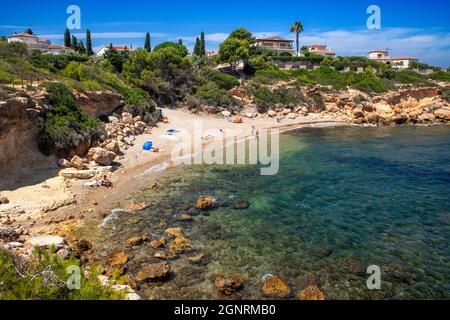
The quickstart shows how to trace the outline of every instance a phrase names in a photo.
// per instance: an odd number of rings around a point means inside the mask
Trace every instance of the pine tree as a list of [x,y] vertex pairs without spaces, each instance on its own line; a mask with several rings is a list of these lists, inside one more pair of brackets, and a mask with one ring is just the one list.
[[64,43],[65,47],[70,48],[71,46],[71,36],[70,31],[67,27],[64,35]]
[[86,54],[90,56],[94,54],[92,47],[92,43],[91,34],[90,30],[87,30],[86,33]]
[[201,45],[200,40],[197,36],[196,41],[196,43],[194,47],[193,54],[199,56],[200,54],[200,47]]
[[78,50],[79,52],[84,54],[85,52],[86,54],[86,49],[82,40],[81,40],[78,46]]
[[151,52],[151,39],[149,31],[148,33],[147,31],[146,36],[144,48],[146,51]]
[[201,33],[200,44],[200,48],[199,55],[201,56],[205,56],[206,54],[205,36],[205,35],[203,31]]
[[76,52],[78,49],[78,40],[76,36],[72,35],[72,41],[71,46]]

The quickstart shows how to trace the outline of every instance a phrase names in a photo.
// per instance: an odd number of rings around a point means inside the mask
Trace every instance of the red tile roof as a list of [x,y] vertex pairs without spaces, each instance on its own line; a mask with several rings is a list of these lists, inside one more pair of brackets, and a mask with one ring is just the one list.
[[48,48],[51,49],[66,49],[66,47],[62,45],[49,45]]
[[15,34],[12,36],[10,37],[23,37],[36,38],[36,39],[39,37],[25,33],[20,33],[22,34]]

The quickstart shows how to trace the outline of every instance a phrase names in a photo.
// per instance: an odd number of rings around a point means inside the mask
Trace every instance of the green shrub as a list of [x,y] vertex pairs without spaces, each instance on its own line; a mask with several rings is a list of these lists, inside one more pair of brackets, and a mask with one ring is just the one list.
[[227,74],[224,73],[217,70],[207,68],[209,69],[204,70],[206,78],[210,81],[215,82],[218,87],[222,89],[229,90],[239,85],[239,81],[234,76]]
[[44,122],[44,126],[39,138],[39,147],[45,154],[49,154],[53,151],[58,150],[69,152],[72,149],[86,142],[90,142],[99,138],[104,132],[104,126],[99,120],[91,118],[81,110],[75,98],[64,83],[49,83],[46,88],[49,94],[49,102],[52,108],[46,115]]
[[73,257],[66,261],[60,260],[54,253],[54,249],[39,252],[36,250],[33,255],[31,261],[25,263],[18,258],[13,256],[6,251],[0,250],[0,300],[113,300],[122,299],[125,293],[106,288],[98,281],[97,276],[101,273],[99,268],[94,269],[88,280],[81,268],[80,277],[80,290],[68,290],[67,281],[71,274],[67,272],[67,268],[71,266],[80,267],[80,262]]
[[399,71],[395,71],[393,80],[400,83],[405,84],[417,84],[415,85],[422,84],[430,84],[430,82],[427,78],[427,77],[416,72],[411,70],[403,70]]
[[15,41],[10,43],[6,42],[0,42],[0,57],[6,57],[15,56],[13,55],[24,57],[28,55],[28,48],[26,44],[24,43]]
[[350,84],[356,89],[368,93],[374,92],[378,93],[382,93],[388,91],[388,89],[384,83],[380,81],[373,71],[369,66],[362,74],[357,74],[352,80]]
[[255,75],[254,80],[256,83],[265,84],[273,84],[280,81],[286,81],[290,79],[291,75],[275,66],[276,65],[269,64],[268,66],[262,69],[257,69]]
[[441,81],[450,82],[450,72],[447,72],[443,70],[440,70],[433,73],[429,76],[431,79]]
[[450,89],[444,89],[443,91],[442,98],[448,102],[450,103]]
[[79,81],[84,81],[88,80],[87,74],[88,70],[88,68],[84,65],[78,62],[72,62],[67,65],[67,66],[61,73],[61,75]]
[[153,51],[154,52],[167,48],[174,48],[178,54],[182,57],[186,57],[188,54],[189,53],[187,48],[183,45],[177,43],[171,42],[163,42],[155,47]]
[[210,81],[202,85],[197,88],[194,97],[200,100],[199,103],[215,107],[227,108],[238,104],[237,100],[232,97],[227,90],[221,88],[214,82]]

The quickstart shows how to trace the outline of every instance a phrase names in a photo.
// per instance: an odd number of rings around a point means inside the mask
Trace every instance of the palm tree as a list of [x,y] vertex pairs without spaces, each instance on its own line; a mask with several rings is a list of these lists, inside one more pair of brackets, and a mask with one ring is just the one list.
[[302,24],[299,20],[292,25],[290,32],[295,32],[296,34],[296,47],[297,57],[299,54],[299,37],[300,33],[304,32],[304,29]]

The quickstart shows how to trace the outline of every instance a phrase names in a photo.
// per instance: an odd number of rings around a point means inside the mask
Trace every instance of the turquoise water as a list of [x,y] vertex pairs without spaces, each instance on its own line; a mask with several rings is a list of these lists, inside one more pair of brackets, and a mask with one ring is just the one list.
[[[245,288],[232,298],[262,299],[262,278],[268,274],[279,275],[292,287],[293,297],[311,283],[318,285],[329,299],[450,299],[450,127],[398,127],[393,128],[343,128],[307,129],[285,133],[281,138],[281,158],[279,174],[272,177],[260,176],[259,167],[247,166],[194,166],[175,169],[162,178],[157,189],[138,191],[123,201],[146,202],[151,206],[139,214],[123,212],[116,213],[102,228],[90,233],[101,254],[100,260],[114,250],[127,248],[132,258],[128,268],[131,275],[144,263],[153,262],[155,250],[145,246],[125,248],[126,238],[146,232],[155,239],[163,235],[165,227],[181,226],[196,248],[193,254],[201,252],[209,255],[209,260],[201,265],[190,264],[184,255],[172,261],[173,272],[172,279],[163,284],[152,284],[142,287],[141,291],[147,298],[168,299],[194,298],[199,299],[225,298],[213,288],[215,274],[240,274],[245,280]],[[381,290],[367,290],[365,272],[368,265],[377,265],[382,269]],[[195,210],[196,198],[205,195],[213,196],[223,202],[221,207],[206,214]],[[250,209],[234,210],[233,203],[237,197],[251,202]],[[195,216],[192,222],[180,222],[179,217],[183,212]],[[162,218],[167,223],[164,228],[160,223]]]

